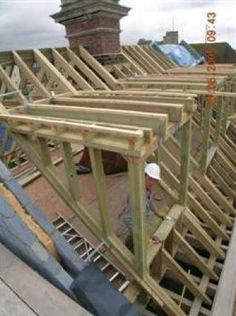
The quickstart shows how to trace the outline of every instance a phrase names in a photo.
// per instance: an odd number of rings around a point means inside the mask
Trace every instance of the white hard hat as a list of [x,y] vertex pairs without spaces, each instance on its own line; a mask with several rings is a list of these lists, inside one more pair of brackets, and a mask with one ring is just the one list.
[[148,163],[147,165],[146,163],[145,169],[146,170],[144,170],[147,175],[152,178],[158,180],[160,180],[160,169],[159,165],[158,165],[155,163]]

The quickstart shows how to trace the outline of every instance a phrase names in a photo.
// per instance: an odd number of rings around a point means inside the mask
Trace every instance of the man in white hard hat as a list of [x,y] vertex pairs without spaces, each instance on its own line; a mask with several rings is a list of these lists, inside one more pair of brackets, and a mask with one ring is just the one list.
[[[160,179],[160,166],[155,163],[147,163],[144,170],[145,174],[146,199],[146,220],[148,220],[151,216],[155,215],[159,217],[163,217],[157,211],[153,201],[153,196],[152,189],[157,183]],[[131,233],[132,229],[132,220],[130,202],[130,198],[128,197],[127,201],[127,205],[122,217],[124,223]],[[128,238],[126,243],[128,247],[129,248],[130,248],[128,244],[132,244],[131,237],[129,238]]]

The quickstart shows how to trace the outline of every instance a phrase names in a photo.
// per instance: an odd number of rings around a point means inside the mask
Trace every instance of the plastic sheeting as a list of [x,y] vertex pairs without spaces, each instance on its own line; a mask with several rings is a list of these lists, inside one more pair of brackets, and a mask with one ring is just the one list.
[[151,47],[155,49],[160,51],[170,59],[176,63],[178,65],[184,67],[194,67],[198,65],[199,64],[204,63],[204,57],[199,55],[198,57],[197,54],[191,50],[190,46],[185,42],[184,41],[184,45],[166,44],[161,44],[158,42],[152,42]]

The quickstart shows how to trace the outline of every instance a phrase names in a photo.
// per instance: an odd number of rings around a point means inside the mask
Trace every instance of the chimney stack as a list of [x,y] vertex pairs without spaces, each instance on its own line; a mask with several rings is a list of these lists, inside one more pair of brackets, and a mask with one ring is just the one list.
[[112,57],[120,56],[120,19],[125,16],[127,16],[130,9],[119,4],[119,0],[61,0],[61,11],[51,16],[56,22],[64,25],[66,29],[66,37],[68,38],[70,46],[76,46],[81,45],[85,48],[95,57],[99,60],[102,61],[106,60],[106,56],[114,56]]

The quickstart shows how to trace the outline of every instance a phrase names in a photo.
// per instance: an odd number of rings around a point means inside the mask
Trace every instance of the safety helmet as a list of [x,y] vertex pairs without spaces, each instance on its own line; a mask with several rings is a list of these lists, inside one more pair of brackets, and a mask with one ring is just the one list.
[[147,165],[146,163],[145,170],[144,169],[145,173],[146,174],[150,177],[157,180],[160,180],[160,169],[159,165],[158,165],[155,163],[148,163]]

